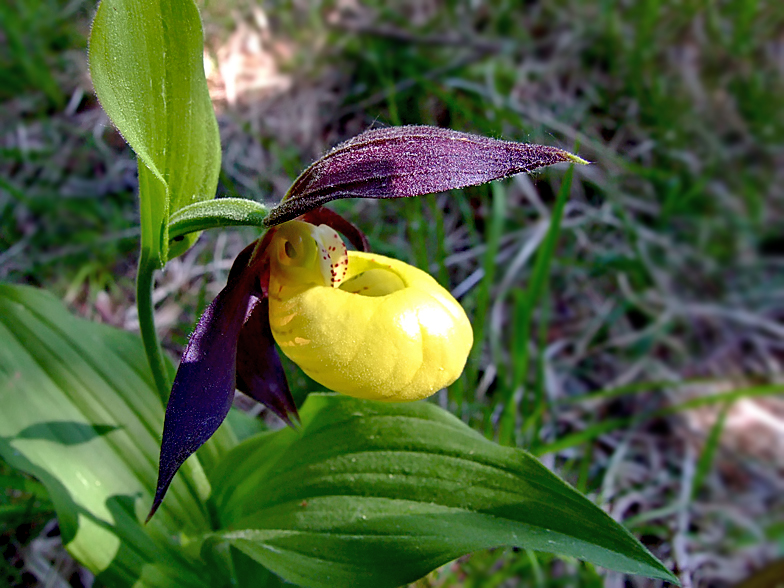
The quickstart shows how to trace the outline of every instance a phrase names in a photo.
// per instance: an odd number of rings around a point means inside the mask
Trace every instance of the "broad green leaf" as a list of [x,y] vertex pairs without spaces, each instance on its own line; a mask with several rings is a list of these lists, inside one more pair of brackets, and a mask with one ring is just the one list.
[[429,403],[396,404],[376,403],[341,396],[311,395],[302,410],[302,431],[284,430],[251,438],[232,450],[211,475],[213,495],[222,529],[218,536],[289,581],[311,587],[352,586],[394,587],[417,579],[438,566],[468,552],[495,546],[510,545],[576,557],[611,569],[677,582],[676,578],[625,529],[524,451],[502,447],[486,440],[450,414]]
[[[139,158],[140,188],[143,248],[161,265],[166,261],[168,242],[167,230],[169,216],[188,205],[213,198],[216,190],[221,156],[218,129],[207,88],[203,65],[203,35],[199,13],[193,0],[102,0],[96,13],[90,38],[90,69],[96,93],[104,109]],[[191,244],[198,235],[193,234],[184,238]]]
[[187,558],[179,545],[181,535],[199,536],[211,529],[204,499],[209,490],[204,469],[209,471],[232,442],[225,432],[215,436],[172,484],[167,501],[156,518],[147,526],[140,524],[151,504],[156,479],[158,454],[164,411],[152,381],[141,342],[137,336],[71,316],[59,300],[35,288],[0,285],[0,455],[8,464],[36,477],[46,487],[58,516],[64,543],[75,558],[96,574],[104,586],[211,586],[220,585],[201,561]]

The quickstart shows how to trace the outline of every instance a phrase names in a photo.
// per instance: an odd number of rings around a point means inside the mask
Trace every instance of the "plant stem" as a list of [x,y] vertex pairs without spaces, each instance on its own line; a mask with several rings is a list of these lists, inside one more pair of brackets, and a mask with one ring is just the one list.
[[153,277],[156,264],[143,249],[140,259],[137,275],[137,305],[141,336],[155,384],[162,402],[165,404],[168,398],[171,386],[160,343],[155,326],[152,295],[153,285]]

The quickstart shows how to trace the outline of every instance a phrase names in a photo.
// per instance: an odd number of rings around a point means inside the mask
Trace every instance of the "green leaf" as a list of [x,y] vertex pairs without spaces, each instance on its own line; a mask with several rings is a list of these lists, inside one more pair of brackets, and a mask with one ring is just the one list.
[[468,552],[496,546],[511,545],[576,557],[615,570],[678,582],[676,578],[629,533],[594,504],[558,478],[526,452],[493,444],[444,411],[429,403],[396,404],[376,403],[333,395],[311,395],[302,410],[302,431],[284,430],[251,438],[233,449],[212,474],[213,496],[223,530],[218,536],[289,581],[310,587],[353,586],[394,587],[417,579],[438,566]]
[[53,507],[44,486],[35,480],[16,472],[7,473],[10,469],[1,458],[0,461],[0,487],[6,491],[0,493],[0,536],[14,529],[21,524],[34,522],[44,516],[47,521],[52,515]]
[[[90,38],[90,69],[97,96],[108,115],[139,158],[140,188],[143,248],[161,265],[166,261],[168,242],[167,229],[169,216],[188,205],[213,198],[216,190],[221,157],[219,134],[206,83],[203,65],[203,35],[198,9],[192,0],[102,0],[96,13]],[[187,243],[195,242],[196,235],[188,235]]]
[[210,492],[201,460],[213,466],[232,443],[228,430],[218,434],[195,459],[189,460],[171,487],[168,499],[156,519],[146,526],[140,524],[150,506],[156,481],[158,452],[163,421],[163,407],[154,387],[139,336],[71,316],[59,300],[35,288],[0,285],[0,455],[8,464],[37,478],[46,488],[57,513],[64,542],[73,556],[95,574],[102,585],[113,586],[216,586],[221,584],[199,560],[186,558],[180,544],[182,535],[199,536],[211,529],[204,498]]
[[268,212],[267,207],[255,201],[239,198],[222,198],[213,200],[198,202],[187,206],[172,214],[169,220],[169,227],[168,231],[170,242],[169,259],[173,258],[185,251],[180,250],[185,235],[211,228],[230,226],[250,226],[265,227],[263,222]]

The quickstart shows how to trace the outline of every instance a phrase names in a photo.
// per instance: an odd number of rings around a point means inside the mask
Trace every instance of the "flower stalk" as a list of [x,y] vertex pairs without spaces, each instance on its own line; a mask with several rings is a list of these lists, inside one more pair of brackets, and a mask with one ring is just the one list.
[[171,383],[166,366],[160,342],[157,333],[154,316],[153,292],[154,272],[157,266],[143,251],[139,261],[136,286],[137,306],[140,332],[150,368],[154,379],[156,389],[163,404],[167,401],[171,388]]

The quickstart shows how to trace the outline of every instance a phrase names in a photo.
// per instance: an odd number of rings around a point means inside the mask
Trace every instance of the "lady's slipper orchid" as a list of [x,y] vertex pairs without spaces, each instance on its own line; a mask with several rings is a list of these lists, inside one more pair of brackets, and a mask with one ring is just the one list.
[[337,233],[326,225],[315,226],[301,221],[289,221],[278,228],[270,246],[269,317],[273,336],[283,353],[312,378],[329,389],[353,396],[374,400],[407,401],[425,398],[455,381],[461,374],[473,341],[471,326],[461,306],[428,274],[405,263],[378,255],[347,250]]
[[[367,239],[354,225],[320,205],[340,197],[385,198],[409,197],[475,185],[560,162],[587,163],[580,158],[556,148],[502,141],[431,127],[412,126],[368,131],[342,144],[313,164],[296,180],[282,202],[264,220],[269,229],[263,238],[247,247],[235,261],[225,287],[202,315],[183,355],[166,409],[156,494],[148,520],[158,508],[175,473],[185,460],[213,435],[228,413],[236,388],[262,403],[289,424],[298,417],[274,343],[309,376],[329,389],[357,397],[386,401],[409,401],[425,398],[459,378],[473,342],[472,329],[460,304],[429,275],[403,262],[367,252]],[[346,236],[358,251],[348,251],[338,232]]]

